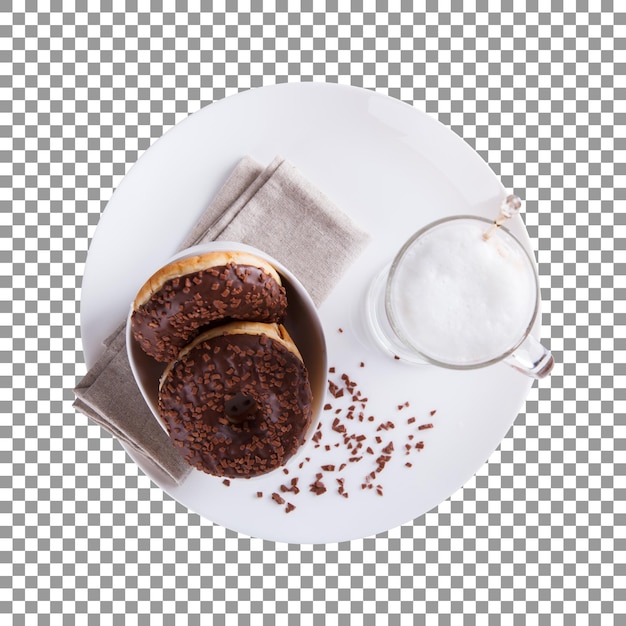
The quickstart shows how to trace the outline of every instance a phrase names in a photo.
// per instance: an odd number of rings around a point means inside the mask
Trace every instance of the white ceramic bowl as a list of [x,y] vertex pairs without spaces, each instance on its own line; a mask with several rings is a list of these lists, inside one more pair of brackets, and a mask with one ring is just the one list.
[[[171,257],[164,265],[175,260],[216,251],[246,251],[270,262],[281,277],[282,283],[286,290],[288,304],[286,319],[284,324],[301,354],[309,375],[313,398],[311,425],[306,435],[306,441],[311,435],[320,417],[325,393],[327,366],[327,351],[321,322],[317,310],[310,296],[298,279],[284,266],[267,254],[253,247],[239,243],[224,241],[218,241],[191,247]],[[161,427],[168,432],[158,410],[158,389],[161,376],[166,367],[166,363],[159,363],[145,353],[134,339],[131,328],[132,303],[131,305],[126,328],[127,350],[130,366],[138,386],[145,400]],[[291,462],[300,455],[296,454],[290,461]]]

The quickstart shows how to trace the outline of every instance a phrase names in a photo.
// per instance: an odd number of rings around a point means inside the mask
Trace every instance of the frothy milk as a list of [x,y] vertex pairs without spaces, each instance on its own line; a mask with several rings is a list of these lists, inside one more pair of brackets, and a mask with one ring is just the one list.
[[537,288],[534,270],[528,257],[512,237],[499,228],[487,241],[482,237],[489,226],[484,222],[465,219],[444,222],[427,231],[409,246],[395,270],[388,294],[388,311],[398,333],[420,353],[437,361],[462,366],[487,362],[508,352],[520,342],[533,318],[537,297]]

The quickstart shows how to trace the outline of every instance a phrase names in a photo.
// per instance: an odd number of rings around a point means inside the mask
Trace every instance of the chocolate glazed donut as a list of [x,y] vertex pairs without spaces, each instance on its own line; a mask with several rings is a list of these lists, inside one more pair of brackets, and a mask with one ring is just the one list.
[[283,322],[287,305],[286,293],[276,270],[268,263],[252,254],[241,252],[214,252],[182,259],[169,264],[157,272],[145,283],[134,301],[131,325],[134,337],[144,352],[161,362],[168,362],[175,358],[181,348],[189,343],[192,339],[212,325],[235,320],[248,320],[268,323]]
[[285,329],[281,325],[238,322],[213,329],[204,333],[181,351],[178,359],[167,367],[161,380],[159,395],[159,409],[174,443],[181,451],[189,464],[209,474],[228,477],[252,477],[266,473],[283,465],[302,445],[311,422],[312,397],[308,374],[298,350]]

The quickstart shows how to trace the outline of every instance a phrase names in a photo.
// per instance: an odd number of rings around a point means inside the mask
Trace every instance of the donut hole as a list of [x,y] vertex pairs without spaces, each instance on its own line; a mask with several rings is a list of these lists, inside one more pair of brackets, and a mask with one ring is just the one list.
[[250,418],[255,416],[258,406],[256,400],[252,397],[242,392],[238,392],[233,396],[226,399],[224,405],[224,411],[225,415],[230,422],[234,424],[239,424]]

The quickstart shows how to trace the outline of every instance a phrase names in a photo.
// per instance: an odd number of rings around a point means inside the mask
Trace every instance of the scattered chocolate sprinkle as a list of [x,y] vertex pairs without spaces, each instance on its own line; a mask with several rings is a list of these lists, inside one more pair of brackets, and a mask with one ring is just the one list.
[[382,496],[383,494],[383,489],[381,485],[377,485],[376,487],[376,491],[379,496]]
[[416,420],[416,418],[414,417],[412,417],[407,420],[407,424],[411,424],[415,422]]
[[338,328],[338,332],[341,333],[343,333],[344,332],[342,328]]
[[419,450],[423,449],[424,447],[424,442],[422,441],[415,443],[415,448]]
[[287,505],[285,508],[285,513],[289,513],[295,509],[297,507],[291,503],[287,503]]
[[222,481],[225,486],[230,486],[230,481],[229,479],[225,479]]
[[418,427],[418,430],[423,430],[433,428],[433,424],[431,423],[426,423],[428,424],[423,424]]
[[396,360],[400,360],[400,357],[396,355],[394,355],[394,359]]
[[405,466],[410,468],[411,466],[412,468],[412,463],[408,462],[407,463],[406,461]]
[[326,403],[323,408],[323,410],[327,411],[332,409],[332,405],[330,403]]
[[335,465],[331,464],[329,464],[321,466],[321,469],[325,471],[334,471],[335,469]]
[[392,440],[389,444],[382,449],[382,452],[387,455],[394,451],[394,445]]
[[344,390],[338,387],[334,382],[328,380],[329,384],[329,390],[331,394],[333,397],[338,398],[342,397],[344,394]]
[[316,478],[315,482],[310,485],[310,491],[316,495],[320,495],[326,492],[326,487],[320,479],[324,476],[320,473],[316,474]]
[[340,422],[339,418],[335,418],[332,425],[332,430],[339,433],[345,433],[346,431],[346,427]]
[[262,498],[263,496],[263,492],[258,490],[256,494],[257,498]]
[[289,470],[287,468],[283,468],[283,473],[285,474],[289,474]]
[[281,505],[285,503],[285,501],[278,493],[274,492],[273,494],[272,492],[272,500],[274,500],[277,504]]
[[329,373],[334,373],[336,372],[336,368],[334,367],[330,367],[329,369]]
[[431,410],[430,413],[431,416],[434,416],[437,412],[437,410]]
[[365,367],[365,363],[364,362],[360,362],[360,366],[361,368]]
[[297,494],[301,491],[297,485],[299,478],[295,477],[296,478],[292,478],[289,485],[280,485],[280,489],[281,493],[291,492]]

